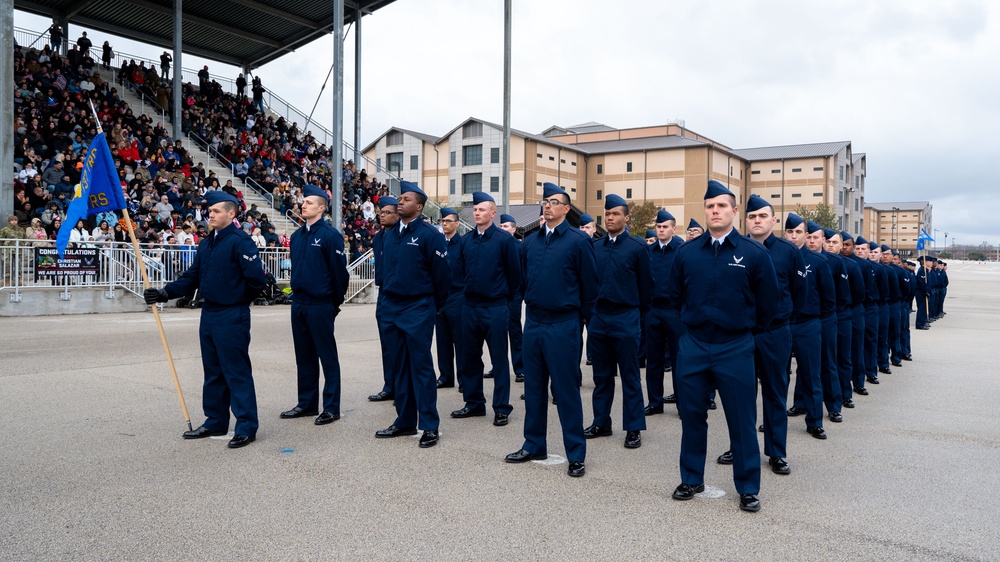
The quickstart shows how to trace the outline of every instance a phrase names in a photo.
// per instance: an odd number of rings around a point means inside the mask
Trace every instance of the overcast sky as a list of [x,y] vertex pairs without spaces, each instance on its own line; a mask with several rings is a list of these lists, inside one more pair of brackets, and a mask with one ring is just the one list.
[[[874,202],[931,200],[940,247],[946,230],[959,244],[1000,243],[1000,230],[993,215],[1000,206],[1000,140],[1000,2],[981,0],[930,1],[924,0],[835,1],[822,2],[743,0],[684,2],[565,0],[513,1],[512,127],[537,133],[554,124],[566,126],[594,120],[618,128],[663,124],[671,118],[685,119],[688,128],[734,148],[850,140],[854,151],[868,153],[867,201]],[[502,123],[503,0],[399,0],[363,20],[362,145],[367,145],[392,125],[441,136],[469,116]],[[332,36],[326,36],[256,71],[267,87],[308,114],[332,62]],[[354,32],[347,34],[344,120],[346,141],[353,142]],[[108,39],[117,51],[156,58],[163,50],[92,32],[95,46]],[[321,97],[315,116],[328,128],[333,110],[330,84]],[[15,11],[15,26],[42,30],[47,20]],[[237,69],[208,61],[212,73],[235,77]],[[200,68],[203,60],[185,56],[184,67]],[[70,29],[74,41],[82,28]]]

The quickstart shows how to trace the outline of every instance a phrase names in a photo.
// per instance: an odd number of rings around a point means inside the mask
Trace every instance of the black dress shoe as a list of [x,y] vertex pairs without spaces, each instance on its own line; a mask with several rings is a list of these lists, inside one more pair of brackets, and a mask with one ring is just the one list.
[[715,410],[717,409],[717,405],[715,400],[710,400],[709,406],[709,410]]
[[520,396],[520,400],[525,400],[525,395],[522,393]]
[[490,371],[483,374],[483,378],[486,379],[491,379],[493,378],[493,374],[492,369]]
[[898,359],[893,359],[891,362],[892,366],[901,367],[902,365],[902,361]]
[[314,416],[320,413],[316,410],[306,410],[297,406],[290,410],[285,411],[280,414],[280,419],[292,419],[301,417]]
[[667,404],[673,404],[677,403],[677,401],[676,394],[671,394],[669,395],[664,397],[663,402]]
[[880,367],[879,366],[878,371],[884,374],[891,374],[891,368],[887,367]]
[[395,394],[384,391],[378,392],[380,393],[367,396],[369,401],[377,402],[393,400]]
[[455,385],[454,381],[447,381],[439,379],[437,381],[437,388],[453,388]]
[[249,444],[255,440],[255,436],[244,435],[240,434],[236,434],[228,443],[228,448],[234,449],[243,447]]
[[434,446],[438,443],[439,437],[439,432],[436,430],[425,430],[422,435],[419,441],[419,448],[429,448]]
[[315,419],[314,424],[317,425],[324,425],[329,424],[340,419],[340,414],[327,411],[324,411]]
[[872,376],[868,376],[870,377],[866,377],[867,382],[871,384],[880,384],[878,377]]
[[652,406],[648,406],[644,408],[644,415],[649,416],[657,414],[662,414],[664,411],[663,406],[654,407]]
[[675,490],[672,495],[672,499],[683,501],[690,500],[698,493],[704,492],[705,488],[704,484],[698,485],[697,486],[686,484],[680,484]]
[[807,410],[804,408],[793,406],[786,411],[787,416],[794,417],[806,414]]
[[595,425],[592,425],[584,430],[584,437],[587,439],[610,436],[613,434],[611,427],[603,427]]
[[646,359],[644,358],[639,361],[639,367],[642,368],[646,368]]
[[831,412],[828,416],[828,417],[831,422],[840,423],[843,421],[843,417],[841,413],[842,412]]
[[717,458],[717,463],[724,465],[733,465],[733,456],[731,451],[726,451]]
[[917,326],[916,329],[919,330],[929,330],[931,326],[927,325],[922,325],[924,326]]
[[523,449],[517,451],[506,455],[505,462],[510,463],[522,463],[534,460],[544,460],[548,458],[546,453],[538,454],[530,453]]
[[902,359],[906,361],[913,361],[912,356],[911,354],[907,354],[902,357]]
[[758,427],[758,432],[763,433],[764,433],[764,425],[762,424],[761,423]]
[[397,428],[396,426],[392,425],[387,428],[379,430],[375,434],[376,438],[391,438],[403,436],[411,436],[417,434],[417,428]]
[[624,443],[624,448],[635,449],[641,447],[642,443],[641,436],[641,432],[637,430],[635,431],[627,431],[626,436]]
[[524,381],[524,375],[522,374],[515,374],[515,382],[518,383],[523,383]]
[[567,474],[572,477],[580,477],[584,476],[585,472],[585,465],[583,461],[570,461],[568,467]]
[[854,393],[862,396],[866,396],[870,394],[868,390],[862,387],[862,388],[855,387],[853,390]]
[[740,503],[739,508],[744,511],[752,512],[756,512],[760,510],[760,502],[758,498],[755,494],[740,494]]
[[855,408],[855,404],[853,400],[854,399],[848,398],[843,401],[843,406],[847,408]]
[[591,366],[593,363],[592,359],[588,359],[590,358],[586,359],[585,363],[587,366]]
[[807,428],[807,432],[815,438],[818,439],[823,440],[827,439],[827,435],[825,431],[822,427],[811,427]]
[[504,413],[496,413],[494,417],[493,426],[504,426],[508,425],[509,421],[509,415]]
[[772,472],[781,475],[786,475],[790,474],[790,468],[788,464],[784,458],[778,457],[770,457],[769,462]]
[[482,417],[486,415],[485,408],[479,409],[471,409],[468,407],[463,407],[462,409],[451,412],[450,417],[460,419],[464,418],[477,417]]
[[228,430],[209,430],[203,425],[193,430],[183,432],[183,439],[197,439],[215,436],[222,436],[227,434]]

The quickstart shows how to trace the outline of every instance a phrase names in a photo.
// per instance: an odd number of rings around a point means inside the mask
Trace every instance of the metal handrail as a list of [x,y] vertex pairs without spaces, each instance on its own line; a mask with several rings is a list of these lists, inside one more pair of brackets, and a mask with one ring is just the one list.
[[370,249],[348,266],[348,271],[350,280],[345,302],[348,302],[374,283],[374,251]]

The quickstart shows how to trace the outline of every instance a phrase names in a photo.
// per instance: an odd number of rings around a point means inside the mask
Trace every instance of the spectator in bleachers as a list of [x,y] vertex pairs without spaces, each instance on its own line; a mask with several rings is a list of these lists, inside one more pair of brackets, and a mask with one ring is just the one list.
[[110,70],[110,66],[113,55],[113,50],[108,41],[105,41],[102,47],[102,64],[104,69]]
[[87,36],[87,32],[82,32],[76,43],[79,48],[81,55],[88,55],[92,46],[92,42]]
[[170,66],[172,61],[172,57],[168,51],[164,51],[160,57],[161,71],[160,78],[164,81],[169,81],[169,74]]

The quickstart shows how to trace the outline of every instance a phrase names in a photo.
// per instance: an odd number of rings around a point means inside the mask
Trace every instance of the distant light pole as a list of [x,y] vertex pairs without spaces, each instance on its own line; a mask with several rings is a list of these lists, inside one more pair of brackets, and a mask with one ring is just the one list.
[[892,241],[891,246],[896,249],[896,240],[897,218],[897,213],[900,209],[897,207],[892,207],[893,214],[892,215]]
[[936,240],[938,236],[937,233],[941,230],[937,229],[933,229],[934,237],[934,250],[936,253]]
[[944,247],[946,251],[948,247],[947,240],[949,234],[948,232],[945,232],[945,238]]

